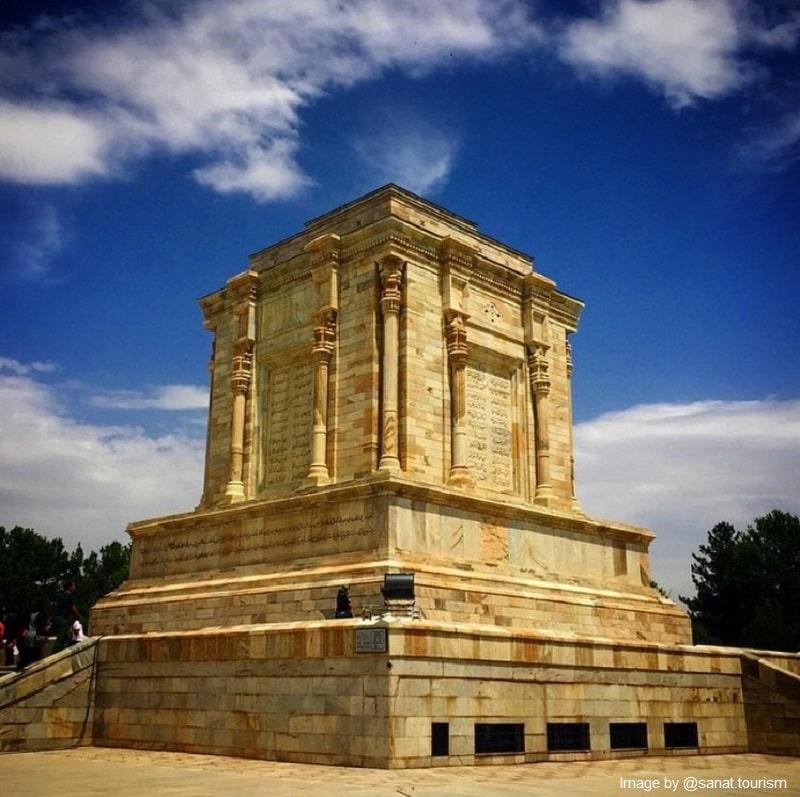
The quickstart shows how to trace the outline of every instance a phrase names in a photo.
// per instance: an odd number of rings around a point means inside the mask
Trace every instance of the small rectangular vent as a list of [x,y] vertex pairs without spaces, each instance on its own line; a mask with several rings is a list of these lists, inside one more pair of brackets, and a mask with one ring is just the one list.
[[548,751],[582,751],[590,749],[590,732],[588,723],[547,723],[547,741]]
[[524,735],[524,723],[475,723],[475,755],[494,754],[521,753],[525,750]]
[[609,723],[610,739],[610,746],[612,750],[627,749],[647,749],[648,745],[648,740],[647,727],[646,723],[629,723]]
[[674,748],[696,748],[699,746],[698,741],[698,731],[696,722],[668,722],[664,724],[664,734],[665,748],[669,749]]

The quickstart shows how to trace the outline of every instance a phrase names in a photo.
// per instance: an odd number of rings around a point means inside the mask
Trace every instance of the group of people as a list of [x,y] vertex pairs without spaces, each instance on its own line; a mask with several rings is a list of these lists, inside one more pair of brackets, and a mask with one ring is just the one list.
[[55,640],[50,653],[56,653],[68,646],[85,639],[80,613],[75,602],[76,584],[71,580],[65,583],[64,588],[58,595],[52,619],[42,604],[38,604],[31,609],[18,610],[13,608],[3,611],[0,617],[0,637],[2,641],[2,657],[5,665],[20,670],[41,659],[45,644],[54,636]]

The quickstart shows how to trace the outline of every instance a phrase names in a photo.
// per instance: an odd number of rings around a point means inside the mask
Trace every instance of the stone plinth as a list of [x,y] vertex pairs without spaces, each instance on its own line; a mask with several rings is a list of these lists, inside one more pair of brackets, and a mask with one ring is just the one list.
[[134,553],[130,579],[119,592],[99,602],[92,613],[95,633],[132,633],[242,624],[331,618],[339,585],[349,584],[354,611],[383,609],[380,588],[384,573],[406,569],[416,573],[417,603],[423,619],[566,631],[615,638],[680,643],[690,642],[687,617],[648,585],[647,547],[652,535],[644,529],[592,520],[524,504],[503,503],[437,487],[425,487],[390,475],[360,483],[320,489],[308,494],[133,524]]
[[[279,760],[377,767],[407,767],[503,762],[604,758],[614,755],[745,752],[748,748],[748,725],[742,687],[742,651],[582,638],[518,630],[395,618],[391,620],[284,623],[104,639],[101,647],[94,744],[221,753]],[[475,753],[476,723],[522,724],[523,751],[503,756]],[[569,753],[548,751],[547,725],[578,720],[589,725],[589,749]],[[647,730],[646,749],[613,751],[610,739],[610,723],[644,723]],[[670,747],[665,738],[665,723],[697,723],[697,747],[690,749]],[[363,629],[385,629],[388,646],[386,653],[357,653],[356,634]],[[447,723],[448,756],[432,755],[432,724]]]

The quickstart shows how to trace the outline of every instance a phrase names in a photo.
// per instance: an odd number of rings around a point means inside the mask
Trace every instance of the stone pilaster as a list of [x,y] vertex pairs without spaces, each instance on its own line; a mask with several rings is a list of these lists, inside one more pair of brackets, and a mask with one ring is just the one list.
[[382,374],[381,443],[381,454],[378,469],[393,472],[400,470],[399,451],[399,426],[398,407],[399,385],[399,319],[402,296],[401,289],[404,263],[400,257],[391,254],[384,257],[380,262],[381,293],[380,304],[383,321]]
[[330,364],[336,348],[338,313],[338,272],[340,252],[340,237],[335,234],[326,234],[313,239],[304,248],[309,255],[316,305],[314,313],[312,356],[313,362],[313,395],[310,466],[306,480],[307,485],[317,486],[331,482],[327,458],[328,446],[328,407],[330,388]]
[[226,500],[231,503],[244,500],[246,496],[244,473],[245,439],[245,428],[249,398],[253,375],[253,362],[255,338],[255,316],[258,280],[258,274],[248,270],[229,281],[228,286],[232,295],[234,336],[231,376],[232,399],[231,422],[230,459],[229,477],[225,492]]
[[450,311],[445,314],[445,329],[450,377],[451,417],[451,463],[448,481],[449,485],[461,487],[474,486],[474,481],[470,473],[468,463],[468,433],[466,411],[466,363],[468,351],[467,345],[466,314]]
[[548,505],[552,502],[552,487],[550,479],[549,398],[551,384],[549,373],[548,346],[540,341],[528,346],[528,367],[530,387],[534,403],[534,419],[536,462],[536,484],[534,496],[534,503]]
[[329,308],[319,312],[314,329],[314,344],[312,350],[314,362],[311,461],[307,482],[314,485],[327,484],[330,480],[327,458],[329,372],[330,361],[335,348],[337,315],[336,310]]
[[568,415],[567,413],[569,432],[570,458],[570,496],[572,509],[581,512],[577,499],[575,484],[575,464],[573,434],[572,379],[574,365],[572,351],[572,346],[568,338],[565,342],[568,408]]
[[553,487],[551,480],[550,461],[550,430],[551,412],[550,391],[551,387],[550,364],[550,314],[555,285],[551,280],[535,272],[525,279],[523,315],[530,395],[533,408],[533,445],[535,453],[535,482],[533,494],[534,503],[550,507],[554,502]]

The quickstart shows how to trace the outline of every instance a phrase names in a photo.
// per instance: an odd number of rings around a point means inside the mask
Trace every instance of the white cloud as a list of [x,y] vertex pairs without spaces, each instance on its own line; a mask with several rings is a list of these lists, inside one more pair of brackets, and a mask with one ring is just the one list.
[[422,120],[404,113],[402,119],[387,119],[379,129],[369,129],[354,139],[353,146],[369,175],[371,182],[378,183],[395,182],[415,192],[424,194],[433,190],[442,184],[450,174],[458,148],[458,143],[455,137]]
[[659,537],[651,548],[654,578],[677,594],[693,595],[690,573],[691,555],[706,538],[706,532],[723,519],[743,528],[755,518],[775,508],[796,513],[800,511],[800,401],[706,401],[689,404],[661,404],[638,406],[575,425],[575,437],[578,496],[582,507],[591,515],[611,518],[651,527]]
[[90,402],[93,406],[106,409],[143,410],[147,409],[166,410],[195,410],[208,408],[209,396],[207,388],[190,385],[168,385],[154,388],[149,395],[138,391],[108,391],[91,397]]
[[4,140],[10,147],[0,161],[0,177],[23,182],[69,183],[117,170],[125,161],[157,148],[203,156],[210,162],[194,171],[198,181],[222,192],[244,191],[261,200],[291,195],[310,181],[297,162],[300,109],[326,92],[376,77],[390,67],[417,74],[461,58],[488,58],[524,47],[540,35],[519,0],[401,0],[299,0],[271,3],[260,0],[202,0],[160,11],[158,4],[150,4],[145,18],[114,31],[53,24],[39,32],[4,36],[5,93],[16,98],[0,104],[0,151]]
[[619,0],[606,4],[599,18],[578,20],[566,26],[561,44],[561,57],[581,70],[600,76],[627,75],[643,79],[666,96],[675,107],[683,107],[699,99],[713,99],[733,92],[754,79],[759,71],[743,56],[747,47],[775,47],[787,49],[795,46],[798,30],[796,16],[770,27],[755,17],[753,8],[738,0]]
[[0,372],[7,371],[18,376],[30,374],[34,372],[51,372],[56,370],[55,364],[49,362],[35,361],[31,363],[22,363],[12,358],[4,357],[0,357]]
[[96,549],[114,539],[125,540],[124,527],[132,520],[192,509],[197,504],[202,488],[203,440],[177,435],[150,436],[135,428],[104,426],[75,422],[59,405],[54,390],[25,375],[0,375],[0,501],[2,526],[24,525],[49,536],[61,536],[69,547],[81,542],[85,548]]
[[26,106],[19,102],[11,102],[0,100],[0,175],[10,180],[31,184],[72,182],[88,177],[106,173],[105,152],[110,136],[99,126],[81,115],[78,109],[62,103],[47,106],[37,105]]

